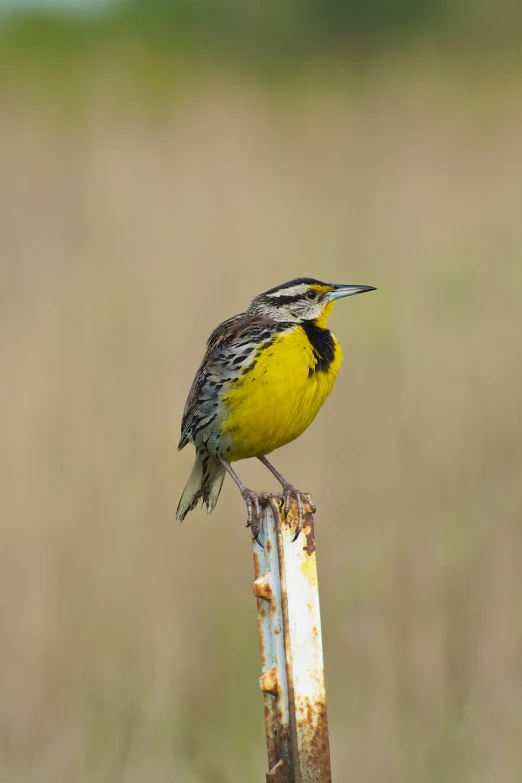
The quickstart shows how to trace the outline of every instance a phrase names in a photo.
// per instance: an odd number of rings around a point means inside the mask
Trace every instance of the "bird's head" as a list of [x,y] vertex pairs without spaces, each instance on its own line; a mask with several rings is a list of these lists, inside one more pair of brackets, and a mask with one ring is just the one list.
[[257,296],[250,305],[249,312],[261,315],[273,321],[297,323],[305,321],[315,321],[319,326],[324,327],[337,299],[374,290],[373,286],[328,284],[311,278],[298,278],[271,289]]

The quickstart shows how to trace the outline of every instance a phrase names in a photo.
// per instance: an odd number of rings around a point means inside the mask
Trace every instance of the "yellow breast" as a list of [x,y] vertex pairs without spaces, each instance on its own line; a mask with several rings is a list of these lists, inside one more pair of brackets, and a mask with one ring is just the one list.
[[317,356],[303,328],[297,325],[294,330],[278,335],[270,346],[263,350],[252,370],[235,382],[224,398],[223,402],[225,411],[222,423],[222,441],[229,444],[225,456],[231,461],[265,455],[295,439],[310,425],[333,387],[342,358],[341,348],[334,337],[334,356],[327,369],[312,371],[317,362]]

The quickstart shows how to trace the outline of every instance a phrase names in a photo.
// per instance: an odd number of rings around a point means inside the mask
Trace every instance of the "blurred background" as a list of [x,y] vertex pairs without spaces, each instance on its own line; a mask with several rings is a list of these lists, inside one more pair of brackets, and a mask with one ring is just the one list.
[[[21,3],[0,3],[0,315],[2,435],[0,441],[0,779],[12,783],[167,783],[249,783],[264,780],[266,761],[251,547],[241,498],[228,479],[213,518],[197,509],[180,527],[173,516],[193,461],[191,449],[176,453],[183,405],[210,331],[261,291],[297,276],[378,286],[379,292],[339,303],[330,322],[346,353],[335,391],[309,432],[273,457],[280,470],[317,500],[316,524],[334,780],[362,783],[511,783],[522,780],[522,218],[522,6],[514,0],[305,0],[212,0]],[[237,466],[248,486],[275,490],[271,475],[258,463]]]

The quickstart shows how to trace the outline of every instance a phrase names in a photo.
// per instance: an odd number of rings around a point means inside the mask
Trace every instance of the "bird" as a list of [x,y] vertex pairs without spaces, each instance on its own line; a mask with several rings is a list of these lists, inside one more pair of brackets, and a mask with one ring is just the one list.
[[[338,299],[376,290],[374,286],[325,283],[313,278],[302,277],[291,280],[257,295],[245,311],[222,322],[209,336],[204,357],[194,379],[183,411],[179,451],[190,443],[194,445],[196,454],[193,468],[178,505],[176,517],[180,522],[201,500],[210,515],[216,506],[226,473],[235,481],[246,504],[247,525],[258,542],[262,505],[272,498],[278,498],[287,516],[294,501],[297,506],[297,537],[302,527],[304,503],[315,513],[316,508],[309,493],[300,492],[268,461],[267,455],[299,437],[310,426],[333,387],[342,359],[342,348],[326,324]],[[257,492],[246,488],[230,463],[256,457],[268,468],[282,486],[282,493]]]

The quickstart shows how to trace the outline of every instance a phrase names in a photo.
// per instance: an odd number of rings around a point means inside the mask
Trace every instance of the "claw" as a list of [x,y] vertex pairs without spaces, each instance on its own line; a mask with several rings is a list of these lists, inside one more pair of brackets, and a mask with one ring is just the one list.
[[287,483],[283,488],[284,505],[285,515],[289,513],[291,506],[292,499],[295,499],[297,507],[297,522],[295,535],[292,542],[296,541],[300,534],[302,529],[303,519],[303,501],[309,505],[312,513],[316,513],[316,507],[311,498],[310,494],[301,492],[292,485]]
[[247,521],[246,526],[251,528],[253,537],[260,546],[264,547],[259,538],[260,532],[260,526],[262,511],[262,503],[269,501],[272,496],[270,493],[260,493],[245,488],[242,492],[247,508]]
[[252,531],[252,537],[261,548],[264,548],[264,546],[260,539],[260,526],[254,523],[251,527]]
[[317,508],[311,497],[310,493],[305,493],[305,497],[307,498],[312,513],[316,513]]
[[295,535],[292,541],[296,541],[302,530],[304,509],[303,504],[308,504],[313,514],[316,512],[316,507],[311,498],[310,494],[301,492],[290,484],[286,484],[283,488],[283,493],[281,494],[258,492],[244,488],[242,491],[242,495],[245,501],[247,509],[247,521],[246,526],[251,528],[253,537],[260,546],[263,546],[259,538],[261,517],[262,513],[262,504],[269,502],[278,503],[280,509],[284,511],[285,517],[289,514],[294,498],[297,506],[297,522]]

